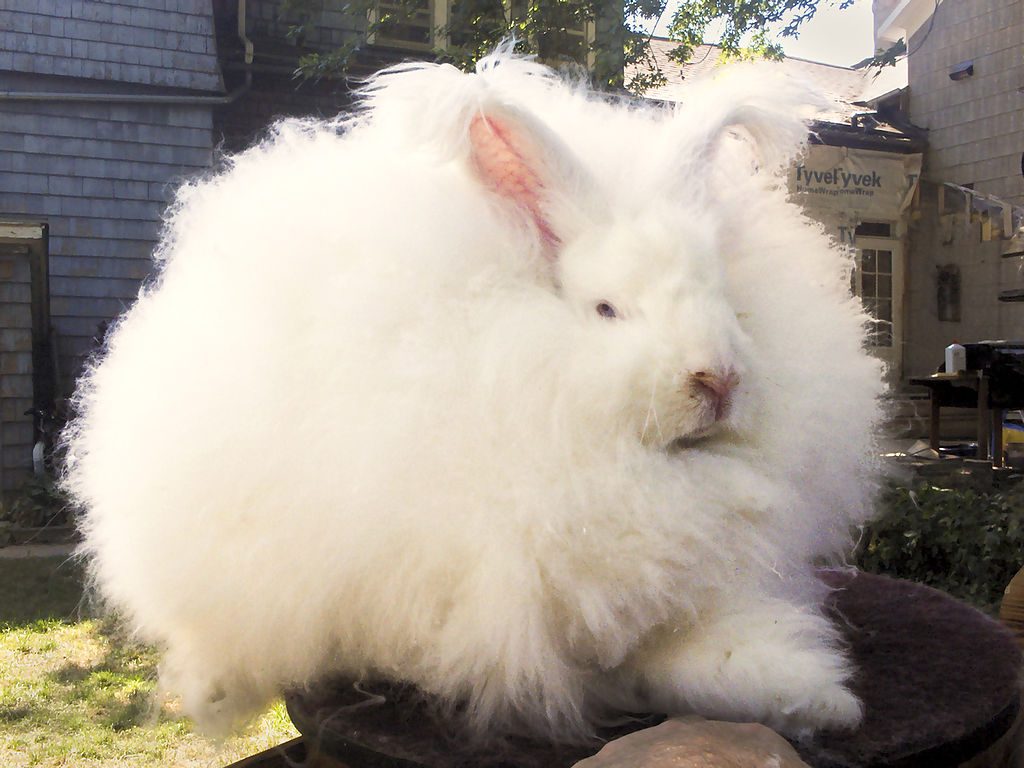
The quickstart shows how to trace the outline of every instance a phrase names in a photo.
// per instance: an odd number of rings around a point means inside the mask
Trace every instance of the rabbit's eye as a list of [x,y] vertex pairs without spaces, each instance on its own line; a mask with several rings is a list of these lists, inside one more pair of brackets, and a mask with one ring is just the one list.
[[596,312],[601,316],[608,319],[613,319],[618,317],[618,313],[614,306],[607,302],[600,302],[595,307]]

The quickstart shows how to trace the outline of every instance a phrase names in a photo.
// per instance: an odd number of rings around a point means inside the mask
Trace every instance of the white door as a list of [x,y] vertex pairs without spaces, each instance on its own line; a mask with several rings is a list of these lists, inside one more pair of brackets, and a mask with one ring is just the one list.
[[873,319],[868,329],[868,343],[870,351],[887,364],[888,378],[891,384],[898,384],[901,375],[903,336],[903,306],[904,276],[902,247],[899,240],[888,238],[857,235],[855,240],[856,254],[856,265],[853,276],[853,289],[855,294],[861,298],[867,312]]

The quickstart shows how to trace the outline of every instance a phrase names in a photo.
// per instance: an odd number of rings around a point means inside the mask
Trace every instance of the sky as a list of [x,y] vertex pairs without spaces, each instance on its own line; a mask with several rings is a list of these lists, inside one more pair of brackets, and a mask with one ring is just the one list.
[[[812,20],[802,26],[800,38],[780,38],[787,55],[826,63],[849,66],[873,55],[871,0],[858,0],[850,7],[844,10],[838,10],[838,0],[821,0],[821,6]],[[671,5],[658,29],[659,34],[663,33],[672,12]],[[706,42],[714,42],[714,33],[710,29]]]

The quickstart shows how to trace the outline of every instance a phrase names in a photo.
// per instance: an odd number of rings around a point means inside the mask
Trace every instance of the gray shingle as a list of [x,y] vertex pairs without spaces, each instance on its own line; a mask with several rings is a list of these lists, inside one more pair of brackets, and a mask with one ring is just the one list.
[[26,72],[40,74],[53,74],[53,62],[51,57],[43,56],[16,51],[13,54],[11,62],[11,68],[16,71]]
[[74,172],[74,158],[60,156],[32,155],[19,152],[6,153],[10,158],[10,170],[17,172],[24,172],[63,176],[71,176]]
[[142,181],[119,180],[114,182],[113,187],[113,197],[117,199],[148,200],[149,183]]
[[84,195],[84,179],[75,177],[61,176],[52,176],[47,176],[47,193],[51,195],[68,196],[80,196]]
[[43,175],[20,173],[5,173],[0,178],[0,192],[44,195],[48,193],[47,177]]
[[[50,255],[51,276],[58,277],[73,278],[84,275],[90,275],[96,277],[126,279],[138,282],[148,277],[153,272],[153,263],[150,257],[154,243],[145,240],[135,244],[130,241],[119,241],[112,257],[110,245],[97,240],[85,239],[68,240],[72,245],[54,247],[54,251],[59,247],[61,253]],[[103,256],[89,255],[90,252],[102,251]],[[68,295],[73,295],[73,288],[69,288],[64,292]],[[133,255],[141,251],[142,257]]]
[[120,316],[131,304],[134,296],[127,296],[123,298],[71,297],[55,296],[51,300],[51,314],[55,319],[66,317],[91,318],[98,321]]
[[23,0],[19,5],[26,10],[33,11],[39,14],[53,16],[59,16],[63,14],[59,11],[58,0]]
[[12,215],[35,216],[57,216],[60,212],[60,198],[42,194],[32,194],[0,192],[0,210]]
[[112,198],[114,194],[114,180],[107,178],[82,178],[83,190],[83,194],[90,196],[97,197]]
[[150,29],[175,30],[183,27],[184,18],[183,14],[141,8],[137,8],[132,11],[131,20],[132,25],[141,28]]
[[0,151],[19,152],[25,150],[26,138],[22,133],[9,133],[5,131],[0,131]]
[[103,2],[71,2],[70,7],[72,17],[110,24],[113,20],[113,8],[110,4]]
[[31,15],[33,14],[16,12],[9,9],[0,10],[0,29],[12,32],[33,32],[33,23],[36,18],[48,18]]
[[[122,279],[107,277],[64,277],[56,276],[51,278],[50,284],[51,294],[58,296],[76,296],[86,298],[116,298],[120,299],[133,297],[137,295],[139,287],[139,280],[133,279]],[[112,259],[108,261],[117,261]]]
[[65,35],[74,40],[97,41],[102,41],[104,29],[107,25],[85,19],[77,18],[65,20]]
[[[59,6],[42,0],[27,0],[14,9],[5,7],[0,18],[0,50],[13,54],[4,63],[8,69],[27,73],[50,74],[217,91],[221,86],[213,36],[212,10],[208,2],[187,6],[194,14],[162,10],[167,3],[135,4],[73,0]],[[163,51],[181,54],[168,66],[164,65]],[[155,69],[149,70],[134,68],[141,64]]]
[[174,10],[181,13],[193,15],[205,15],[206,9],[206,0],[167,0],[168,10]]
[[67,58],[72,56],[72,41],[65,38],[59,37],[39,35],[33,35],[37,52],[45,54]]
[[188,15],[185,20],[185,31],[191,34],[206,36],[210,34],[213,30],[212,23],[212,18],[207,15]]
[[0,329],[0,351],[7,352],[15,352],[20,351],[26,348],[31,348],[31,331],[20,329]]
[[23,375],[0,376],[0,397],[31,397],[33,392],[32,387],[32,377]]
[[131,14],[132,6],[128,5],[117,5],[112,7],[112,22],[121,25],[129,25],[131,22]]

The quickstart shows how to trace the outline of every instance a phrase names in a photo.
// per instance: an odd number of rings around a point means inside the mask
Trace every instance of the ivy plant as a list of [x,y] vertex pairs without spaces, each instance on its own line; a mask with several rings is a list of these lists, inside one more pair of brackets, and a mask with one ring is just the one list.
[[912,488],[890,485],[881,494],[878,517],[865,529],[855,555],[855,563],[863,570],[907,579],[930,585],[991,612],[997,609],[1005,587],[1024,563],[1024,483],[1006,490],[951,489],[922,484]]

